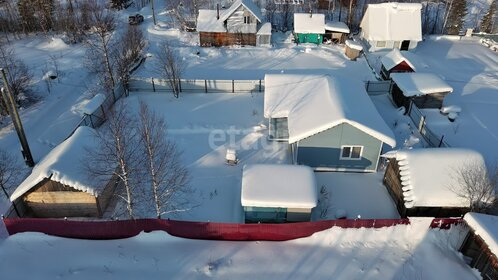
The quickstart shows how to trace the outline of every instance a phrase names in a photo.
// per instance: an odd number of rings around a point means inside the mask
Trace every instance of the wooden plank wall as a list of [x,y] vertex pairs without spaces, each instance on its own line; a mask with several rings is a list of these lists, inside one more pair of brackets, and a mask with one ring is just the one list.
[[256,46],[256,34],[229,33],[221,32],[199,32],[200,45],[204,47],[210,47],[212,46],[217,47],[235,45],[245,45]]
[[383,182],[396,205],[398,211],[401,217],[406,217],[406,208],[404,205],[404,200],[400,176],[399,171],[399,167],[395,159],[390,159],[387,167],[385,173]]
[[24,200],[26,204],[32,211],[35,217],[94,217],[99,215],[97,207],[96,198],[88,193],[82,192],[72,192],[59,191],[55,192],[32,192],[25,196]]

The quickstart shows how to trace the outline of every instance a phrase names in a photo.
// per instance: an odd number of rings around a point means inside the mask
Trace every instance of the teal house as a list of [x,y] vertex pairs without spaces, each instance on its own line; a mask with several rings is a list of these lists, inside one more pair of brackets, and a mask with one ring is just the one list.
[[308,43],[321,44],[323,41],[323,37],[325,33],[325,18],[324,14],[300,13],[294,13],[294,38],[296,43]]
[[318,171],[372,172],[376,172],[384,144],[395,148],[396,143],[392,132],[379,114],[366,92],[361,81],[346,77],[323,75],[270,74],[265,76],[264,114],[269,122],[269,132],[268,139],[276,141],[285,141],[289,143],[294,164],[307,165]]

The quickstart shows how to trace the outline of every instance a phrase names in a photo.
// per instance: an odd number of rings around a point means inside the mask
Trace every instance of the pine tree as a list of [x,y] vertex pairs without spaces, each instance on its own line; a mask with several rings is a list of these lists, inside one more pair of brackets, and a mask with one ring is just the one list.
[[451,7],[447,18],[446,27],[447,34],[454,35],[458,35],[463,28],[464,24],[464,19],[468,12],[466,0],[452,0]]
[[498,1],[494,0],[491,4],[486,14],[483,18],[481,22],[480,29],[481,32],[492,33],[493,29],[493,25],[495,18],[497,10],[497,2]]

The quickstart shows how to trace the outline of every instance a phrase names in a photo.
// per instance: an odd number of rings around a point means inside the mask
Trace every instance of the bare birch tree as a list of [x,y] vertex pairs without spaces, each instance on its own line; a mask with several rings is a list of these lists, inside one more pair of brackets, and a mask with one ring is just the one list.
[[156,216],[158,218],[165,214],[181,211],[188,205],[188,199],[184,196],[189,193],[188,185],[188,171],[182,164],[180,160],[180,153],[176,145],[172,141],[167,138],[167,127],[163,118],[155,113],[150,111],[148,107],[145,103],[141,102],[140,105],[138,129],[145,158],[145,167],[148,177],[152,194]]
[[146,44],[146,41],[141,29],[136,26],[128,25],[128,29],[123,35],[115,53],[116,71],[117,78],[125,82],[127,81],[130,67],[140,59],[142,51]]
[[129,114],[127,107],[121,103],[115,105],[110,111],[106,123],[107,125],[97,130],[97,137],[100,149],[89,151],[86,167],[89,176],[107,178],[110,176],[116,176],[122,183],[126,192],[125,196],[118,195],[126,202],[128,217],[134,220],[135,216],[134,210],[136,199],[135,195],[137,174],[139,163],[139,158],[138,135],[136,129],[135,120]]
[[185,65],[179,53],[167,42],[164,42],[159,48],[157,55],[158,60],[156,67],[159,74],[164,76],[169,84],[172,90],[175,97],[178,98],[180,91],[180,79],[185,69]]
[[485,165],[471,161],[460,167],[453,170],[455,174],[453,183],[450,187],[450,190],[460,197],[468,201],[471,212],[485,212],[492,207],[493,207],[496,202],[496,196],[495,192],[498,187],[498,170],[495,170],[491,175],[488,171]]

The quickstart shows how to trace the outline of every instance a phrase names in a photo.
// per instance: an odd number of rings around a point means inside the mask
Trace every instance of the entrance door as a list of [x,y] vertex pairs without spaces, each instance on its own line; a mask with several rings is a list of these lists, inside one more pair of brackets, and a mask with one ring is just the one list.
[[406,41],[402,41],[401,45],[400,50],[407,50],[409,49],[410,41],[408,40],[404,40]]

